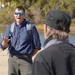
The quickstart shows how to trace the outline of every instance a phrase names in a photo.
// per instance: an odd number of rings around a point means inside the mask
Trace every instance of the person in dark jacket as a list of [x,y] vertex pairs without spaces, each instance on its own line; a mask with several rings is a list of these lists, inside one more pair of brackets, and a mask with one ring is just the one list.
[[47,14],[44,20],[43,19],[44,27],[44,33],[45,39],[44,46],[44,50],[38,53],[35,58],[34,60],[33,67],[33,75],[75,75],[75,47],[70,43],[69,42],[69,35],[71,22],[71,18],[66,12],[58,10],[50,10]]
[[0,48],[4,50],[8,47],[10,48],[8,48],[9,52],[8,67],[8,75],[32,75],[32,56],[34,56],[41,48],[40,38],[37,30],[35,26],[36,25],[34,25],[30,22],[25,19],[25,14],[26,16],[25,11],[25,9],[21,6],[17,6],[14,12],[14,14],[15,22],[9,25],[8,26],[4,35],[2,36],[3,40],[0,45]]

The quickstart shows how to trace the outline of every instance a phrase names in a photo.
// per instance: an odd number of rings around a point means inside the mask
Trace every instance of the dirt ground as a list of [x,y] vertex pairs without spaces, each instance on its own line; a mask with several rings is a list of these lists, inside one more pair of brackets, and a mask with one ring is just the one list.
[[0,49],[0,75],[8,75],[8,57],[7,50],[3,51]]
[[[0,48],[0,75],[8,75],[8,53],[7,49],[4,51],[3,52]],[[33,60],[33,62],[36,55],[32,58]],[[41,51],[40,49],[39,53]]]

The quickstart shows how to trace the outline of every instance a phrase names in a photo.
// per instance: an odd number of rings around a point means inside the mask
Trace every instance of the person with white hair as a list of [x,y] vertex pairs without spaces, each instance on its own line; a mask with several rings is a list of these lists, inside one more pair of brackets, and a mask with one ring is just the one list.
[[69,41],[69,35],[71,22],[71,18],[68,14],[63,11],[59,10],[50,10],[47,14],[44,20],[43,19],[44,27],[44,33],[45,39],[44,46],[44,50],[38,53],[34,60],[33,67],[33,75],[75,75],[75,48]]

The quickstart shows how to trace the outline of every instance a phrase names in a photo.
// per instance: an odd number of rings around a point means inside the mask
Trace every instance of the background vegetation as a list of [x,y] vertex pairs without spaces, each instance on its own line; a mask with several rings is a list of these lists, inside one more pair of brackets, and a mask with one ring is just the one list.
[[[72,25],[75,26],[74,22],[75,24],[75,0],[67,0],[69,1],[65,0],[0,0],[0,29],[1,27],[0,31],[1,29],[3,31],[6,26],[14,21],[14,15],[13,17],[14,10],[16,6],[21,5],[26,9],[26,19],[33,22],[36,26],[37,25],[41,24],[42,21],[45,16],[49,10],[53,9],[62,10],[69,14],[71,16],[72,20]],[[42,27],[37,26],[40,28]],[[1,28],[2,27],[4,28]]]

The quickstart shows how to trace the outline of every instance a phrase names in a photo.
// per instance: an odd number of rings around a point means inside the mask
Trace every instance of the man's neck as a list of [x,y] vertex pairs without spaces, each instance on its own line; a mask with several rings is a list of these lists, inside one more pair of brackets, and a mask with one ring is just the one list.
[[17,25],[21,25],[21,23],[17,23]]

